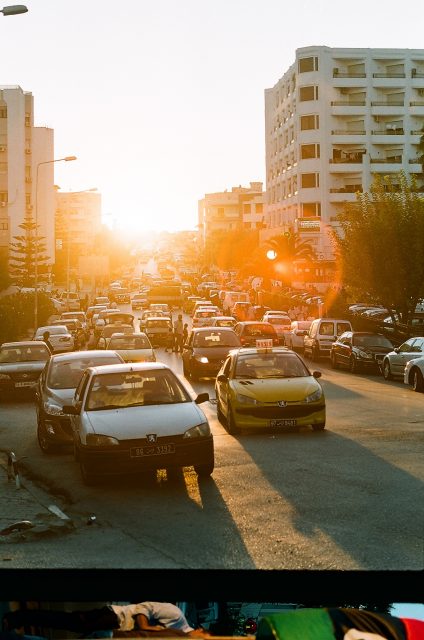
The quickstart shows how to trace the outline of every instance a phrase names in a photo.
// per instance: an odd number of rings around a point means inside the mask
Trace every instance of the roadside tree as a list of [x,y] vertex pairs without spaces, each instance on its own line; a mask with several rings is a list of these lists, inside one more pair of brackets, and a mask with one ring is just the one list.
[[38,235],[38,230],[31,214],[25,216],[23,223],[17,226],[23,230],[23,235],[15,236],[10,244],[10,255],[9,259],[10,267],[10,274],[15,284],[24,287],[30,287],[34,286],[34,267],[37,260],[38,272],[40,275],[47,274],[47,269],[48,257],[45,253],[46,248],[44,242],[44,238]]
[[424,298],[424,199],[418,191],[414,180],[408,180],[404,173],[392,177],[376,178],[369,193],[358,193],[356,202],[348,203],[338,218],[340,225],[340,232],[334,234],[337,252],[340,260],[344,283],[359,299],[371,299],[389,309],[394,320],[404,324],[408,323],[420,299]]

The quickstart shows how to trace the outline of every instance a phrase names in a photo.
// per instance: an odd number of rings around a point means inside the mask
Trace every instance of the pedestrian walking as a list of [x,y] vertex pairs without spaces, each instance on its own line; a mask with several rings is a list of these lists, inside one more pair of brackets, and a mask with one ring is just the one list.
[[47,346],[51,354],[55,353],[54,352],[54,348],[49,339],[50,337],[50,333],[49,331],[45,331],[43,334],[43,340],[44,342]]
[[178,314],[177,320],[175,320],[173,325],[174,331],[174,351],[177,353],[182,352],[183,348],[183,335],[184,327],[183,318],[182,314]]
[[183,332],[183,347],[186,343],[188,338],[188,323],[184,323]]

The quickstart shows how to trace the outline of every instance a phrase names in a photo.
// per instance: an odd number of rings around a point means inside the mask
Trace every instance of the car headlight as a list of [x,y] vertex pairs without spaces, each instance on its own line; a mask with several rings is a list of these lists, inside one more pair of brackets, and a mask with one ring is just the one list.
[[358,350],[358,354],[360,358],[367,359],[372,359],[373,355],[362,350]]
[[240,394],[236,394],[236,401],[241,404],[250,405],[255,405],[262,404],[254,398],[244,395]]
[[87,446],[94,446],[92,447],[101,446],[110,446],[119,445],[119,441],[116,438],[108,436],[96,434],[87,434],[86,438],[86,442]]
[[184,433],[183,438],[189,438],[206,437],[211,435],[210,427],[207,422],[201,424],[191,428]]
[[47,402],[44,403],[44,410],[47,414],[52,415],[64,415],[62,407],[56,404],[47,401]]
[[199,362],[203,364],[205,364],[209,362],[208,358],[205,356],[195,356],[195,359]]
[[308,403],[317,401],[318,400],[323,396],[323,393],[322,388],[320,388],[316,390],[316,391],[305,398],[304,402]]

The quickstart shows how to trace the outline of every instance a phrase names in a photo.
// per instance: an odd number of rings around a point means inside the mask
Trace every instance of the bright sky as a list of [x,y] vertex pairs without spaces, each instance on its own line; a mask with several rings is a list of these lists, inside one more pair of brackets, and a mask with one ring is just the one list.
[[[422,48],[422,0],[409,0],[405,11],[398,0],[341,2],[334,0],[138,0],[27,0],[28,14],[0,18],[0,85],[18,85],[35,96],[35,124],[55,129],[55,157],[77,155],[77,162],[56,164],[55,182],[64,190],[80,190],[97,187],[102,194],[104,219],[122,228],[166,230],[194,229],[197,223],[197,204],[204,194],[265,179],[264,118],[264,89],[273,86],[293,62],[296,48],[313,45],[359,47]],[[3,0],[1,6],[15,3]]]

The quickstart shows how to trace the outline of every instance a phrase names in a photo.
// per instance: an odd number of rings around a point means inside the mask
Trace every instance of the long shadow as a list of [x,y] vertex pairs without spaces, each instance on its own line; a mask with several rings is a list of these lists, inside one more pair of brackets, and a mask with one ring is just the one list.
[[[319,537],[323,534],[354,561],[358,569],[391,570],[423,569],[424,563],[423,534],[424,527],[423,496],[423,482],[407,472],[384,460],[360,444],[332,432],[315,433],[306,431],[296,434],[279,434],[274,437],[270,446],[263,445],[263,436],[239,436],[238,440],[270,484],[293,509],[292,526],[311,545],[317,544],[317,566],[307,568],[324,568],[319,560]],[[284,460],[297,461],[297,464],[284,464]],[[259,447],[258,437],[262,442]]]

